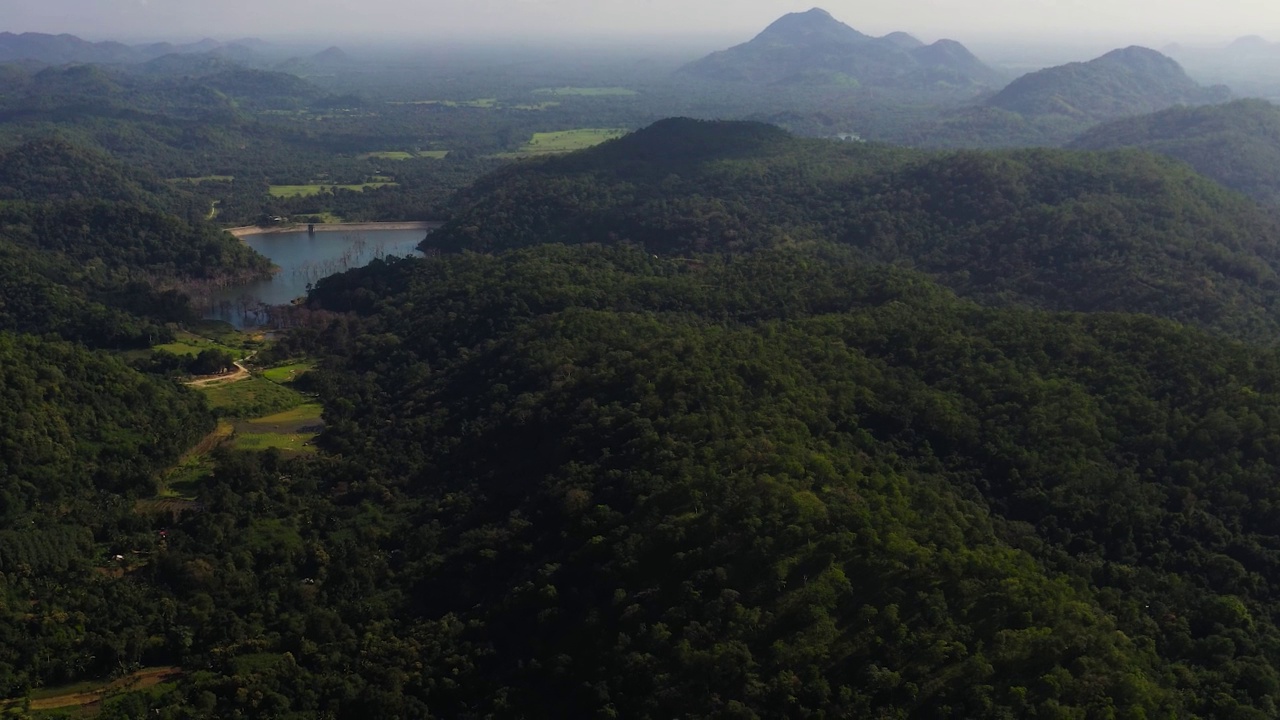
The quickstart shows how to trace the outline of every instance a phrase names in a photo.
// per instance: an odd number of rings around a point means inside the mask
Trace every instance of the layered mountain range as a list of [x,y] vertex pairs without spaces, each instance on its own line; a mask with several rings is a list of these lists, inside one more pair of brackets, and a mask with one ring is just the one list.
[[179,63],[186,58],[198,58],[205,62],[232,62],[270,69],[286,59],[294,65],[326,67],[350,63],[350,58],[339,48],[331,47],[313,55],[305,51],[299,53],[300,48],[279,46],[252,37],[225,42],[208,38],[192,43],[161,42],[132,45],[114,41],[92,42],[70,34],[20,33],[2,32],[0,36],[0,63],[33,63],[41,65],[60,65],[76,63],[137,66],[153,63]]

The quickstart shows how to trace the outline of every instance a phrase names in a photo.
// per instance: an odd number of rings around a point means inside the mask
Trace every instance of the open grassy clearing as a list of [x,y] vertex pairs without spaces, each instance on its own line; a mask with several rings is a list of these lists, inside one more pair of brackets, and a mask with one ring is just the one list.
[[259,432],[245,432],[237,431],[233,444],[234,449],[246,451],[262,451],[270,449],[274,449],[287,453],[295,453],[300,454],[317,452],[311,444],[319,432],[299,433]]
[[270,196],[282,198],[305,197],[317,195],[335,188],[343,190],[357,191],[361,192],[368,189],[397,185],[392,182],[373,182],[369,183],[344,185],[323,185],[319,184],[307,185],[272,185],[269,189]]
[[560,131],[535,133],[530,140],[518,152],[504,154],[499,157],[521,157],[525,156],[564,153],[589,148],[609,140],[619,138],[626,134],[626,130],[614,128],[581,128]]
[[204,386],[198,389],[206,395],[212,407],[222,416],[244,418],[264,416],[293,408],[304,403],[306,399],[303,395],[293,390],[259,376],[252,376],[247,379],[235,383]]
[[202,320],[184,329],[175,331],[175,338],[173,342],[155,346],[154,350],[162,350],[181,355],[197,355],[202,351],[208,349],[220,350],[239,358],[260,347],[264,341],[263,332],[247,333],[239,331],[226,321]]
[[247,421],[250,425],[260,427],[275,427],[287,430],[299,430],[306,426],[318,424],[321,420],[324,407],[318,403],[307,403],[291,409]]
[[263,371],[263,376],[270,381],[282,384],[289,384],[314,368],[315,363],[311,362],[299,362],[291,364],[267,369]]
[[180,331],[175,334],[175,342],[155,346],[154,350],[163,350],[178,355],[197,355],[204,350],[213,349],[228,353],[236,357],[241,357],[244,353],[243,347],[229,345],[219,341],[187,331]]
[[627,97],[640,95],[636,91],[622,87],[561,87],[559,88],[542,88],[533,90],[534,94],[540,94],[560,96],[607,97]]
[[319,403],[308,403],[283,412],[247,421],[240,421],[235,424],[234,447],[241,450],[262,450],[273,448],[286,452],[303,453],[315,451],[311,443],[323,427],[321,416],[324,409]]

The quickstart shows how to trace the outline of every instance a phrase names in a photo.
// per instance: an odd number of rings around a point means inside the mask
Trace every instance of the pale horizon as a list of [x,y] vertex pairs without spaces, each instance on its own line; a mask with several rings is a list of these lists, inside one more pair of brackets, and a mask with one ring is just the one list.
[[[723,45],[746,41],[784,13],[808,10],[813,1],[744,0],[728,5],[708,0],[641,0],[625,3],[608,0],[435,0],[425,4],[399,0],[225,0],[216,4],[187,0],[0,0],[1,31],[71,34],[90,40],[189,42],[209,37],[225,42],[249,36],[278,42],[349,43],[424,41],[480,42],[517,40],[533,45],[570,39],[586,45],[624,39],[640,44],[659,44],[663,41]],[[1246,0],[1201,1],[1045,0],[873,0],[860,2],[841,0],[817,4],[841,21],[872,36],[903,30],[927,41],[945,38],[981,45],[1055,42],[1067,45],[1106,47],[1136,44],[1157,47],[1175,42],[1189,45],[1220,46],[1242,36],[1257,35],[1280,41],[1280,8],[1262,11]]]

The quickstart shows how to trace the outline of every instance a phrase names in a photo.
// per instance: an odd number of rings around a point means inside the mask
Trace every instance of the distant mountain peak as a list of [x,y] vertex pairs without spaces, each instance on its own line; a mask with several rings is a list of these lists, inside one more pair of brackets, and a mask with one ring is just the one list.
[[897,32],[878,38],[866,35],[838,20],[825,10],[816,7],[808,11],[787,14],[776,20],[750,41],[710,55],[683,68],[681,72],[711,80],[760,83],[825,84],[853,87],[864,85],[910,87],[926,89],[996,87],[1005,79],[997,72],[986,66],[961,45],[950,41],[928,46],[905,32]]
[[1092,62],[1115,60],[1129,63],[1138,62],[1157,62],[1178,64],[1173,59],[1154,49],[1136,45],[1114,49]]
[[787,14],[772,23],[758,35],[755,41],[775,41],[780,40],[798,44],[824,40],[842,42],[856,42],[870,38],[836,19],[826,10],[816,7],[808,11]]
[[312,56],[312,60],[316,62],[328,64],[340,64],[349,62],[350,58],[347,53],[337,46],[332,46]]
[[908,50],[924,47],[925,43],[913,36],[905,32],[899,31],[886,35],[878,39],[882,42],[889,43]]
[[1236,49],[1270,49],[1274,46],[1271,42],[1260,36],[1256,35],[1250,35],[1241,37],[1232,42],[1230,47]]

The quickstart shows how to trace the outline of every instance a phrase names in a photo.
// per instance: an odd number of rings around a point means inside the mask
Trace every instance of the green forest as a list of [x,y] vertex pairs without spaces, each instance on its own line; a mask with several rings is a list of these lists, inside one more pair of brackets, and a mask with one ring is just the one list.
[[[273,63],[166,53],[141,62],[0,63],[0,717],[41,719],[734,718],[1264,720],[1280,713],[1280,225],[1270,174],[1276,107],[1260,100],[1163,109],[1219,97],[1161,54],[1134,50],[1026,76],[995,95],[1001,76],[955,42],[927,46],[904,33],[870,39],[813,10],[787,22],[892,60],[909,57],[936,86],[896,87],[889,62],[866,88],[807,69],[808,49],[788,46],[804,81],[775,85],[701,78],[671,60],[669,71],[564,59],[547,69],[484,53],[448,77],[358,65],[340,50]],[[269,310],[267,327],[236,327],[204,317],[195,298],[281,272],[239,237],[250,225],[440,221],[412,258],[385,255],[307,284],[307,296]],[[539,138],[568,138],[576,152],[531,152]]]

